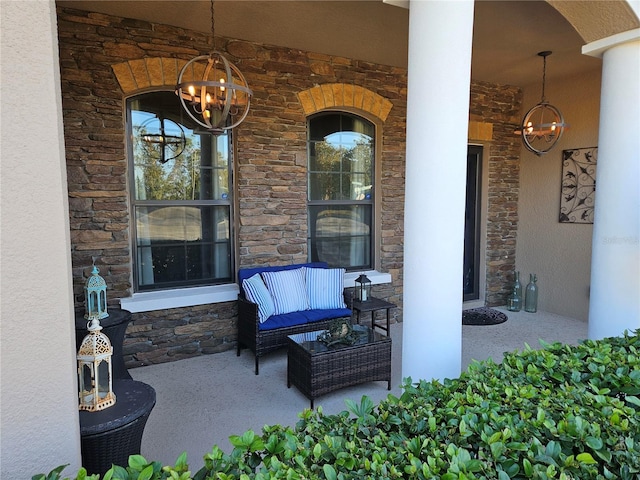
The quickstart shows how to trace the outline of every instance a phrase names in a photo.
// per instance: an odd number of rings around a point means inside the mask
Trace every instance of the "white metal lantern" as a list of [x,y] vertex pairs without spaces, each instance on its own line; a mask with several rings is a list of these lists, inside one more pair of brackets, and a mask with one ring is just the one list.
[[102,410],[115,404],[116,400],[112,385],[112,370],[111,359],[113,351],[109,338],[103,333],[98,319],[94,317],[89,323],[87,327],[89,334],[84,338],[77,355],[79,390],[79,409],[92,412]]
[[85,318],[90,320],[94,318],[101,319],[108,317],[107,308],[107,301],[106,292],[107,288],[105,280],[99,275],[99,270],[94,264],[91,274],[84,287],[85,299],[85,310],[86,308]]
[[369,300],[371,297],[371,282],[365,274],[361,274],[355,281],[355,298],[360,301],[364,302]]

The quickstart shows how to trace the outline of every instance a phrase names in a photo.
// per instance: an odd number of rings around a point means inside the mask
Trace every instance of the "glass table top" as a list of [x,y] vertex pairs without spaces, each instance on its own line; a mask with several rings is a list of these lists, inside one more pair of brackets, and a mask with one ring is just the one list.
[[333,351],[350,348],[378,342],[390,341],[390,337],[374,331],[368,326],[356,324],[352,326],[355,339],[355,343],[351,344],[339,343],[328,345],[317,338],[327,330],[321,330],[296,334],[288,336],[289,339],[300,346],[307,351],[313,354]]

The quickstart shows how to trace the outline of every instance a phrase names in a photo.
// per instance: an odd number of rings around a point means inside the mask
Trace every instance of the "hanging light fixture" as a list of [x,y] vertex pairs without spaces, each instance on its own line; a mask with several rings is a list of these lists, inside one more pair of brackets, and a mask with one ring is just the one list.
[[239,125],[248,114],[252,92],[242,74],[236,66],[230,62],[219,52],[215,50],[215,35],[214,2],[211,0],[211,36],[212,50],[209,55],[198,56],[186,63],[179,73],[176,92],[184,109],[191,118],[199,125],[215,134],[220,134]]
[[557,108],[546,101],[545,94],[546,70],[546,60],[547,56],[551,55],[552,51],[543,51],[538,53],[543,59],[542,94],[541,101],[527,112],[522,121],[520,128],[514,133],[522,135],[522,139],[524,144],[527,149],[539,156],[543,155],[552,149],[561,137],[564,131],[569,126],[565,122],[562,114]]

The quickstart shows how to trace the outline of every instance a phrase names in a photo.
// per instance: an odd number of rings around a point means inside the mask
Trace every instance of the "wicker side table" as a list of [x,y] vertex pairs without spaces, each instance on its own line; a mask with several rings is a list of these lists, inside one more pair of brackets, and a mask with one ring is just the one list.
[[114,380],[113,389],[116,396],[116,405],[97,412],[79,411],[80,423],[82,464],[87,470],[89,474],[98,474],[102,476],[114,464],[127,467],[129,455],[140,454],[142,435],[148,418],[155,404],[156,399],[155,390],[150,386],[141,382],[130,380]]
[[317,336],[324,331],[318,331],[288,336],[288,355],[287,386],[295,385],[310,401],[310,407],[314,409],[314,399],[324,394],[349,386],[372,381],[387,381],[387,389],[391,390],[391,338],[374,331],[367,326],[353,325],[354,332],[358,332],[358,341],[353,345],[336,345],[329,347],[317,340]]

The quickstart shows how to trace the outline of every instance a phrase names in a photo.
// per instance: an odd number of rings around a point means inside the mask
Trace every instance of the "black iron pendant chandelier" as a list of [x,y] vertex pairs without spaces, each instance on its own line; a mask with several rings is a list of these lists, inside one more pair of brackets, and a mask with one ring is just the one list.
[[521,134],[524,145],[530,151],[540,156],[551,150],[560,139],[564,131],[569,126],[565,122],[562,114],[559,109],[547,102],[545,96],[546,68],[546,57],[551,55],[552,51],[542,51],[537,54],[543,58],[542,94],[541,101],[527,112],[522,120],[520,128],[516,133]]
[[211,54],[198,56],[186,63],[179,73],[176,92],[185,111],[198,125],[215,134],[220,134],[239,125],[246,117],[249,111],[252,92],[240,70],[219,52],[215,50],[215,39],[214,2],[211,0]]

